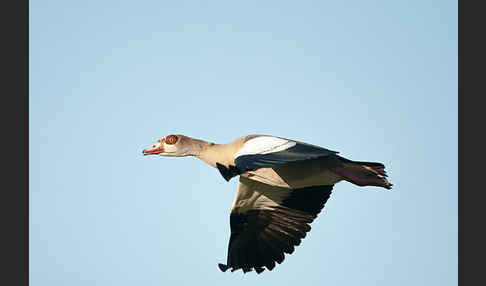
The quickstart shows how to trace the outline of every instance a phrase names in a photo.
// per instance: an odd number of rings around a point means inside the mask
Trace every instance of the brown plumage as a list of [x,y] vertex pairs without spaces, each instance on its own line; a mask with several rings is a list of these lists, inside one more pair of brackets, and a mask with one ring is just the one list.
[[239,176],[239,187],[231,210],[230,221],[231,233],[226,264],[218,264],[221,271],[242,269],[245,273],[253,269],[259,274],[265,269],[272,270],[276,263],[283,263],[286,253],[291,255],[310,229],[310,224],[322,210],[330,195],[334,184],[344,180],[359,186],[375,186],[391,189],[392,184],[388,180],[382,163],[352,161],[337,155],[337,152],[313,145],[293,140],[268,135],[248,135],[227,144],[217,144],[181,135],[169,135],[162,138],[155,144],[143,151],[143,155],[177,156],[195,156],[218,170],[226,181],[235,176]]

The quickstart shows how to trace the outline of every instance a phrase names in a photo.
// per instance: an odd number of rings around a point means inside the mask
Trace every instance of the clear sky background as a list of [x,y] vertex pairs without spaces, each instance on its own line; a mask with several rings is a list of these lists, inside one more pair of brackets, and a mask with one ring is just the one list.
[[[30,1],[30,281],[32,286],[181,285],[457,285],[457,127],[457,1],[56,1]],[[221,273],[216,264],[226,261],[229,227],[229,214],[238,180],[225,181],[216,170],[194,158],[143,157],[141,150],[169,133],[178,133],[223,144],[248,134],[262,133],[303,141],[337,151],[351,160],[384,162],[395,189],[391,191],[375,187],[358,187],[346,182],[339,183],[302,244],[270,273]]]

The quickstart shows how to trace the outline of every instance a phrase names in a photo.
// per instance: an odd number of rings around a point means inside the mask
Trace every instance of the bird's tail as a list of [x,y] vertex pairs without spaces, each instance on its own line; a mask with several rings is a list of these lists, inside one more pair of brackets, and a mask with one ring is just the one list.
[[391,189],[392,185],[387,179],[387,175],[385,170],[385,166],[381,163],[374,162],[370,162],[352,161],[339,156],[342,163],[338,166],[330,168],[332,171],[342,177],[343,179],[359,186],[377,186],[382,187],[387,189]]

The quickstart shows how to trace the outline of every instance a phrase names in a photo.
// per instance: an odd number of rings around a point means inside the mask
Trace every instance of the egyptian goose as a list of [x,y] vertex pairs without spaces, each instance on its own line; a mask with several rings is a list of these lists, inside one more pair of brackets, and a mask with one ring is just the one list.
[[169,135],[160,139],[152,146],[143,150],[143,155],[154,155],[178,157],[187,156],[195,156],[219,170],[223,178],[228,181],[233,177],[239,175],[239,183],[235,199],[231,208],[230,221],[231,232],[226,264],[217,264],[223,272],[230,268],[234,271],[240,269],[245,273],[254,269],[259,274],[266,268],[271,271],[275,266],[275,262],[282,263],[284,259],[284,253],[291,254],[310,230],[310,224],[322,210],[330,195],[334,184],[344,180],[359,186],[375,186],[391,189],[392,184],[386,179],[387,175],[382,163],[352,161],[337,155],[337,152],[298,141],[268,135],[252,135],[241,137],[228,144],[216,144],[182,135]]

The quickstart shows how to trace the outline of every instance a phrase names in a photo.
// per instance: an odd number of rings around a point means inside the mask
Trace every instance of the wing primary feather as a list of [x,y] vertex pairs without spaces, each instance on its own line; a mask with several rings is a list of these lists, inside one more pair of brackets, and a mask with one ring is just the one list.
[[224,264],[220,263],[218,265],[219,269],[223,272],[227,272],[226,271],[228,268],[228,266]]
[[[257,182],[244,178],[240,178],[237,195],[231,211],[230,220],[231,233],[229,241],[227,263],[218,265],[221,271],[225,271],[229,269],[233,272],[240,269],[245,273],[254,270],[258,275],[266,269],[270,271],[285,260],[285,254],[292,254],[311,229],[310,225],[324,206],[331,194],[332,185],[285,190],[287,197],[280,201],[272,199],[273,197],[259,191],[262,183]],[[270,186],[269,191],[277,191],[273,190]],[[278,191],[283,191],[279,187]]]
[[266,243],[267,248],[271,251],[273,255],[273,259],[279,263],[283,262],[284,258],[284,255],[282,250],[275,245],[276,243],[270,239],[266,238],[265,240],[265,232],[262,232],[262,240],[265,245]]

